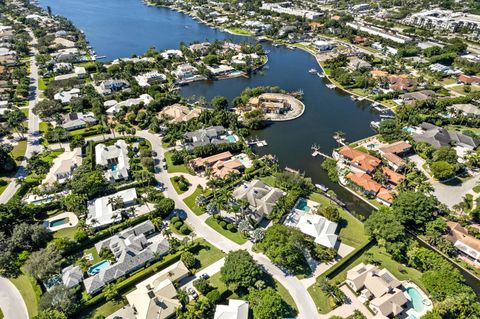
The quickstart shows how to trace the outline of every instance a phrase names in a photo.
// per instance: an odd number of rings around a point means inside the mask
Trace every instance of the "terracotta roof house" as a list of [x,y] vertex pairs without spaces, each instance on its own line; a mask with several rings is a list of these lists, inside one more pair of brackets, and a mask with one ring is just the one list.
[[405,178],[405,176],[396,172],[391,169],[387,167],[383,167],[382,170],[382,175],[386,178],[388,182],[396,186],[400,184]]
[[480,84],[480,77],[478,76],[469,76],[464,74],[460,74],[457,80],[459,83],[466,84]]
[[172,123],[185,122],[197,117],[201,114],[202,110],[199,108],[191,108],[181,104],[177,103],[172,105],[168,106],[163,109],[158,113],[159,117],[163,118],[167,120]]
[[190,166],[196,171],[202,171],[209,167],[211,168],[211,176],[219,178],[224,178],[228,175],[232,173],[239,174],[245,167],[242,162],[238,159],[233,157],[231,153],[227,151],[204,158],[199,157],[199,158],[194,159],[189,162]]
[[415,79],[409,78],[406,76],[402,76],[392,75],[388,77],[388,78],[390,85],[390,89],[394,90],[395,91],[407,91],[412,89],[416,86],[417,82]]
[[467,258],[473,262],[477,267],[480,267],[480,240],[474,237],[468,233],[468,230],[463,227],[458,223],[450,221],[447,222],[449,233],[444,237],[446,238],[453,243],[453,244],[460,253],[463,256]]
[[372,70],[371,69],[370,74],[373,78],[379,78],[386,77],[390,74],[388,72],[380,70]]
[[411,150],[412,146],[408,142],[402,141],[398,141],[391,144],[388,144],[379,148],[379,152],[383,159],[387,161],[389,166],[393,168],[396,171],[400,170],[404,167],[406,163],[402,157],[408,154]]
[[361,172],[353,173],[355,172],[351,172],[346,175],[346,179],[350,181],[357,188],[367,195],[376,196],[382,187],[380,184],[373,180],[373,178],[369,175],[365,173]]
[[344,146],[337,152],[343,160],[349,163],[353,171],[360,172],[364,172],[369,174],[373,173],[376,169],[381,163],[381,160],[375,157],[355,149],[348,146]]
[[346,282],[348,286],[356,292],[360,293],[359,299],[364,300],[365,302],[369,300],[369,307],[376,315],[382,318],[387,317],[392,317],[396,316],[402,312],[408,300],[401,289],[401,282],[396,279],[388,270],[379,268],[373,265],[362,263],[347,271]]
[[393,203],[394,197],[391,191],[383,187],[382,186],[377,194],[377,198],[376,196],[377,201],[387,206],[391,206]]
[[248,202],[249,208],[252,213],[251,218],[258,223],[266,216],[271,213],[276,203],[285,194],[282,190],[270,186],[256,179],[246,182],[235,188],[232,195],[237,200],[244,200]]

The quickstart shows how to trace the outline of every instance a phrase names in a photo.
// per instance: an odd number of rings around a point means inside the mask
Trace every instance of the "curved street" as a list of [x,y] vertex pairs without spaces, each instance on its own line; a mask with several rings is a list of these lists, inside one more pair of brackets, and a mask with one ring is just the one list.
[[0,308],[3,312],[5,319],[29,319],[27,308],[25,303],[20,293],[10,280],[0,277]]

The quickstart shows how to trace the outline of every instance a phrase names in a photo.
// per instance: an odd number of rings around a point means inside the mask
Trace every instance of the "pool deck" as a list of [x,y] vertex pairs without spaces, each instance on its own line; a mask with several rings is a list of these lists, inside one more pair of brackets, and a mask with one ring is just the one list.
[[[52,232],[67,228],[75,227],[78,223],[79,222],[78,218],[74,213],[70,212],[65,212],[60,214],[56,215],[44,220],[44,225],[46,229]],[[50,227],[50,222],[60,219],[64,219],[62,218],[67,218],[69,219],[68,223],[66,223],[61,225]]]
[[[433,304],[431,300],[425,293],[422,289],[412,282],[408,281],[406,281],[402,283],[402,285],[405,289],[410,288],[415,288],[420,294],[422,298],[422,302],[426,300],[428,300],[427,304],[423,303],[424,307],[423,311],[419,312],[412,308],[409,308],[404,311],[403,316],[404,314],[406,319],[410,316],[413,316],[417,318],[420,318],[433,308]],[[406,297],[411,302],[411,298],[409,294],[405,291],[404,293]],[[402,316],[400,316],[400,318],[405,318]]]

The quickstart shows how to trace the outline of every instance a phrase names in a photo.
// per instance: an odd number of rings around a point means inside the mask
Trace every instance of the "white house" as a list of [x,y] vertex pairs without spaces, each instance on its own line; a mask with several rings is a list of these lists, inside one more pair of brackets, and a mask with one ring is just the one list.
[[319,51],[325,51],[332,50],[336,45],[335,43],[331,41],[318,40],[314,42],[314,44]]
[[215,310],[214,319],[247,319],[249,311],[249,303],[243,300],[229,299],[229,305],[217,305]]
[[147,87],[156,82],[158,83],[162,83],[166,81],[166,76],[163,74],[156,71],[151,71],[134,77],[135,79],[141,87]]
[[[130,188],[116,193],[114,194],[98,198],[87,202],[87,213],[86,224],[96,228],[100,228],[119,221],[122,219],[121,212],[124,209],[135,205],[137,194],[135,188]],[[118,208],[114,203],[110,203],[113,199],[119,197],[123,203]]]
[[139,105],[142,101],[143,102],[145,106],[150,104],[154,99],[148,94],[143,94],[138,97],[139,98],[134,98],[128,99],[124,101],[118,102],[115,100],[109,100],[104,102],[104,105],[106,109],[106,113],[110,115],[117,113],[122,110],[123,107],[129,108],[135,105]]
[[73,174],[76,168],[80,166],[83,160],[81,148],[76,148],[71,151],[66,151],[54,159],[53,164],[42,183],[43,184],[52,184],[56,182],[63,183],[69,179]]
[[54,99],[59,101],[62,103],[66,104],[71,102],[72,98],[79,97],[80,95],[80,89],[76,88],[74,88],[68,91],[62,91],[54,95]]
[[129,175],[128,172],[129,166],[128,147],[127,143],[123,140],[117,140],[114,144],[110,146],[106,146],[105,144],[97,144],[95,147],[95,156],[97,165],[101,165],[107,168],[105,176],[111,183],[117,180],[127,179]]

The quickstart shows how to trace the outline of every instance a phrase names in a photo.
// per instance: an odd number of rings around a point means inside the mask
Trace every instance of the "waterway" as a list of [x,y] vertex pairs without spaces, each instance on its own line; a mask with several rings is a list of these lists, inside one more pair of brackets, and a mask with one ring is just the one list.
[[[354,141],[373,134],[369,124],[373,120],[378,120],[378,114],[372,111],[368,102],[354,102],[344,93],[329,89],[325,86],[326,80],[307,73],[310,68],[320,69],[313,56],[299,49],[291,50],[285,47],[274,47],[268,43],[262,43],[269,52],[269,61],[266,68],[250,78],[239,78],[209,82],[199,82],[183,87],[180,93],[184,96],[204,96],[209,99],[216,95],[222,95],[232,99],[241,93],[246,87],[265,86],[278,86],[288,91],[303,90],[306,110],[302,117],[293,121],[272,124],[267,128],[253,134],[267,141],[269,146],[255,150],[260,154],[275,154],[282,168],[286,166],[302,171],[316,183],[322,183],[333,189],[351,210],[366,216],[372,211],[371,207],[338,185],[329,182],[328,178],[320,166],[322,158],[312,158],[310,146],[318,143],[322,152],[330,154],[333,148],[338,146],[332,137],[336,131],[344,131],[348,141]],[[105,55],[107,60],[144,53],[150,46],[160,50],[178,47],[180,42],[189,43],[195,41],[226,39],[238,42],[254,39],[233,35],[209,27],[194,20],[190,16],[165,8],[148,7],[139,0],[41,0],[42,7],[50,6],[53,13],[67,17],[80,29],[84,31],[86,36],[98,55]]]

